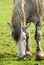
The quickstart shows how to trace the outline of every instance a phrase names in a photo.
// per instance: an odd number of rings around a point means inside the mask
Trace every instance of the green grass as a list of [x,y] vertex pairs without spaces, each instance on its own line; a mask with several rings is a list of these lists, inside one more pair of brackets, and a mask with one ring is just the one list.
[[[36,61],[35,59],[36,47],[36,43],[34,39],[35,28],[33,24],[32,23],[29,29],[31,34],[30,36],[32,37],[30,37],[31,39],[30,43],[31,42],[32,51],[33,55],[31,59],[29,58],[25,58],[21,60],[18,60],[17,55],[16,57],[17,51],[17,50],[15,42],[12,38],[11,33],[11,31],[7,24],[10,20],[11,23],[12,12],[13,8],[13,0],[0,0],[0,65],[44,65],[44,60],[40,61]],[[42,26],[42,31],[41,29],[42,33],[42,39],[41,44],[44,51],[44,26]],[[42,24],[44,24],[43,22]]]

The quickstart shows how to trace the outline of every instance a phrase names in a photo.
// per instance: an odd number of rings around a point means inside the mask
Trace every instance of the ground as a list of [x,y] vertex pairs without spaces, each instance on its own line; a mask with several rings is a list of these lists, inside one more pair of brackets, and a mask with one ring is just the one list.
[[[26,58],[19,60],[16,55],[17,55],[17,50],[15,42],[12,37],[11,35],[11,31],[7,23],[10,22],[11,22],[12,15],[13,5],[13,0],[0,0],[0,65],[44,65],[44,60],[41,61],[37,60],[39,61],[35,60],[36,56],[36,40],[35,42],[34,37],[35,29],[34,24],[30,24],[32,25],[27,29],[29,29],[31,34],[30,35],[31,40],[30,41],[32,49],[32,54],[33,54],[31,58]],[[40,36],[42,36],[41,45],[43,49],[44,52],[44,22],[42,22],[42,27],[41,31],[42,35]]]

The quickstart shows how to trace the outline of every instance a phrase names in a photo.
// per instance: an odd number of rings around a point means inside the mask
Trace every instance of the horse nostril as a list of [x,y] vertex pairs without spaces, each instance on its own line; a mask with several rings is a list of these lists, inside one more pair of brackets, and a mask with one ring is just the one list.
[[27,39],[23,37],[23,40],[25,40]]

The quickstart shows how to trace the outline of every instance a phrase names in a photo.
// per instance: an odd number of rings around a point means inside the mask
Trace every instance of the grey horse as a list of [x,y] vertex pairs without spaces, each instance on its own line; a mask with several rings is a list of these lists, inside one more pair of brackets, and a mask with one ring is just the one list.
[[28,28],[30,24],[28,23],[32,23],[30,22],[34,23],[36,29],[35,32],[35,39],[37,44],[36,51],[36,58],[39,59],[44,59],[44,53],[41,47],[40,40],[41,42],[41,28],[42,24],[41,24],[43,20],[44,14],[44,0],[15,0],[14,3],[13,11],[12,18],[12,24],[9,23],[10,28],[11,26],[12,31],[12,35],[13,37],[16,41],[18,52],[18,58],[24,58],[24,56],[30,57],[31,55],[32,57],[32,53],[30,45],[30,35],[28,30],[26,29]]

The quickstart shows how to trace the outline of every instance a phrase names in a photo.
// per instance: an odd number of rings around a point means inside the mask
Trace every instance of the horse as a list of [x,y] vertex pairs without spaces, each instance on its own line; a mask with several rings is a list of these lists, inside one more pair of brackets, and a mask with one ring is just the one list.
[[37,46],[36,49],[36,58],[39,59],[44,59],[44,53],[42,48],[41,45],[40,40],[41,42],[41,31],[42,23],[44,16],[44,0],[15,0],[14,3],[13,11],[12,16],[12,21],[11,19],[12,23],[13,24],[8,23],[12,31],[12,35],[14,39],[15,40],[16,40],[17,47],[18,51],[18,58],[21,58],[19,59],[26,57],[24,56],[28,57],[32,56],[32,52],[30,44],[30,33],[27,28],[31,25],[29,24],[32,23],[34,24],[36,29],[35,32],[35,38]]

